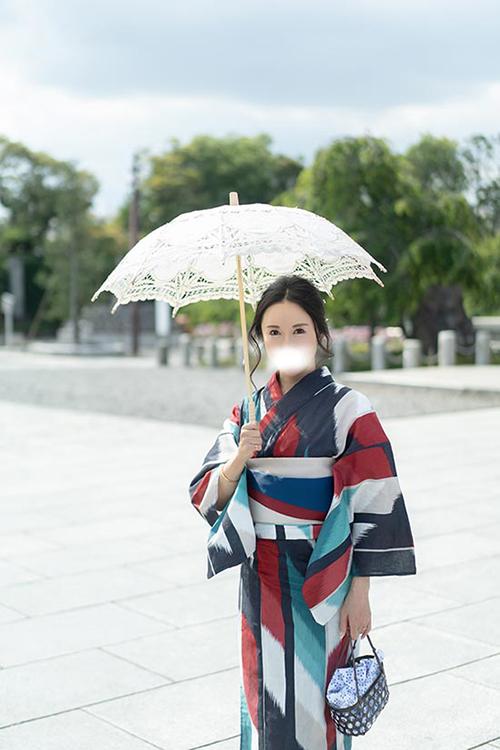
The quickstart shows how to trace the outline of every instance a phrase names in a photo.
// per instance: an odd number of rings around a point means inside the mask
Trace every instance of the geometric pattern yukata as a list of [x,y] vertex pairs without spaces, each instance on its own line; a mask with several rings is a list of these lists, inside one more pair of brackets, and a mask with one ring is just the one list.
[[[306,374],[283,395],[276,370],[266,384],[252,393],[263,447],[248,461],[225,508],[216,509],[219,469],[237,450],[241,425],[249,420],[248,397],[234,406],[189,486],[190,501],[210,526],[207,544],[207,578],[240,564],[238,604],[240,615],[240,750],[350,750],[352,738],[337,731],[326,704],[326,689],[336,667],[347,665],[351,636],[339,637],[339,612],[354,576],[412,575],[416,573],[414,542],[390,443],[367,396],[336,381],[325,364]],[[361,652],[359,638],[354,655]]]

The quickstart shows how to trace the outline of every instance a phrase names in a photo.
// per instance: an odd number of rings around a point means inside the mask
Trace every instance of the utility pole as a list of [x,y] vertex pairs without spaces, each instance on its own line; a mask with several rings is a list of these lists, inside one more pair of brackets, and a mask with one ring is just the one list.
[[79,315],[80,311],[79,304],[79,259],[78,255],[79,251],[74,231],[70,231],[70,235],[68,248],[69,250],[69,299],[70,315],[72,335],[72,340],[75,345],[80,344],[80,338]]
[[[139,237],[139,154],[136,152],[133,157],[132,170],[132,193],[129,212],[129,245],[131,249],[138,241]],[[130,302],[131,343],[130,352],[132,356],[137,356],[139,352],[140,324],[140,302]]]

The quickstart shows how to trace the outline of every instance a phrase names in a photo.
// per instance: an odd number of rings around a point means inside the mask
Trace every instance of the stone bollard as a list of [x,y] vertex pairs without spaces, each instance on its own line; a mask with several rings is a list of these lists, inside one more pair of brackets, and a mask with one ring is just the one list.
[[244,369],[243,355],[243,347],[241,338],[238,338],[235,342],[235,363],[238,368]]
[[438,366],[448,366],[455,365],[456,361],[456,334],[454,330],[442,330],[438,332]]
[[477,330],[475,334],[475,364],[482,365],[490,364],[490,338],[491,340],[490,332],[485,330]]
[[14,317],[15,295],[9,292],[4,292],[1,296],[1,308],[4,315],[4,342],[5,346],[9,346],[13,342],[14,336]]
[[218,340],[215,336],[210,339],[210,363],[212,367],[218,367],[219,363],[218,348]]
[[192,340],[190,334],[186,333],[179,334],[179,341],[183,354],[183,364],[187,367],[191,366],[192,360]]
[[231,358],[232,357],[236,360],[237,353],[237,349],[236,340],[234,337],[231,337],[229,345],[229,350]]
[[421,365],[421,359],[422,349],[420,339],[408,338],[403,341],[402,364],[403,368],[410,367],[417,367]]
[[349,359],[346,338],[341,334],[336,334],[333,339],[333,357],[331,361],[332,363],[332,372],[337,373],[341,373],[347,371],[349,367]]
[[168,365],[169,355],[169,343],[167,338],[159,339],[157,350],[157,361],[159,366],[163,366]]
[[371,342],[371,370],[377,370],[386,369],[385,335],[377,334],[372,337]]
[[201,365],[205,364],[206,343],[205,340],[201,340],[197,339],[194,344],[194,348],[196,353],[196,359],[197,365]]

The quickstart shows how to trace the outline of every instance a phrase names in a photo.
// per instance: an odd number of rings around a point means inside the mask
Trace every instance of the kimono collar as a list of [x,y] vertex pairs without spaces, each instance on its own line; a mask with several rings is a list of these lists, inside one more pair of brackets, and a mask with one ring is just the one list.
[[300,400],[305,394],[309,398],[328,384],[333,382],[333,377],[328,367],[324,365],[309,372],[298,381],[284,394],[281,387],[278,376],[278,372],[276,369],[272,374],[265,385],[264,390],[267,395],[266,402],[268,408],[272,406],[278,401],[285,398],[293,392],[293,399]]
[[266,408],[266,412],[260,423],[261,429],[265,437],[270,438],[278,433],[292,415],[296,413],[306,403],[324,389],[336,386],[331,372],[327,366],[323,365],[306,374],[290,388],[284,395],[277,375],[278,371],[274,371],[263,388],[263,397]]

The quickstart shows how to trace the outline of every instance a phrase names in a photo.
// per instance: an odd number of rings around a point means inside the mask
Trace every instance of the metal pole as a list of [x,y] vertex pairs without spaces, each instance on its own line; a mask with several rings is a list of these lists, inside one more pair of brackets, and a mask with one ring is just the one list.
[[[129,244],[131,249],[138,241],[139,229],[139,188],[138,184],[139,170],[139,156],[136,152],[133,157],[132,170],[132,195],[129,212]],[[136,357],[139,352],[140,324],[140,309],[139,302],[132,302],[130,314],[131,316],[131,354]]]
[[79,282],[78,276],[79,272],[79,265],[78,250],[76,246],[76,238],[72,232],[69,243],[69,264],[70,268],[69,281],[69,301],[70,315],[72,334],[72,340],[74,344],[80,344],[79,318],[79,306],[78,302]]

